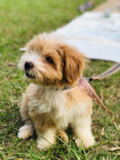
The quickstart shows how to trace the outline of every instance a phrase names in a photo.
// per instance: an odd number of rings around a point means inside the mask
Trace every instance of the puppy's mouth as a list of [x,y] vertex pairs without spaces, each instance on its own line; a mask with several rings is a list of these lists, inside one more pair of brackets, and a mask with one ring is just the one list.
[[26,76],[30,78],[35,78],[35,76],[31,75],[28,73],[26,73]]

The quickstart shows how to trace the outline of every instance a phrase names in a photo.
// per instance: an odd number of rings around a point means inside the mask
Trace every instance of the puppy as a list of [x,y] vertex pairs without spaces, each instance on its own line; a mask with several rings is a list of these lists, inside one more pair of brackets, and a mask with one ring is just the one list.
[[18,67],[25,72],[25,77],[30,83],[23,97],[20,108],[20,112],[22,119],[25,123],[19,130],[18,135],[19,139],[25,139],[33,135],[35,130],[38,136],[37,141],[37,146],[41,149],[45,149],[56,143],[56,138],[55,134],[62,135],[64,139],[67,143],[68,139],[67,135],[65,131],[69,125],[70,125],[73,130],[73,136],[75,140],[76,145],[80,146],[82,141],[84,147],[89,147],[95,143],[94,138],[91,132],[91,125],[92,103],[92,99],[84,93],[84,92],[78,85],[78,81],[81,76],[82,72],[84,68],[84,58],[82,54],[75,47],[65,44],[62,39],[52,34],[44,33],[34,37],[26,46],[26,50],[19,62]]

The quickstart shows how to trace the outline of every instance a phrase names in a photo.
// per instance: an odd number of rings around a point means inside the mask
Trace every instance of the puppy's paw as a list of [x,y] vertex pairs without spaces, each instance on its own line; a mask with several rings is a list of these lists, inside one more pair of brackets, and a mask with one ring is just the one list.
[[34,130],[32,126],[33,125],[25,125],[20,128],[17,136],[19,137],[17,138],[24,139],[25,139],[33,135],[34,134]]
[[[42,138],[39,138],[37,141],[37,147],[41,150],[46,150],[50,147],[52,147],[52,144],[48,141]],[[53,144],[54,144],[54,143],[53,142]]]
[[70,142],[69,141],[69,140],[68,136],[66,132],[61,130],[59,130],[56,132],[57,136],[58,136],[66,143]]
[[87,148],[95,144],[95,141],[93,136],[89,137],[83,137],[77,138],[76,137],[75,142],[78,147],[79,147],[82,143],[84,147]]

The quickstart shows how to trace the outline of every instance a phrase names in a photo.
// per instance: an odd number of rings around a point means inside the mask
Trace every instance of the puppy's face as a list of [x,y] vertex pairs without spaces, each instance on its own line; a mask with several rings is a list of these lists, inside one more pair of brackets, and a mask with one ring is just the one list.
[[57,36],[55,39],[55,36],[51,34],[40,34],[32,39],[27,45],[26,47],[26,51],[21,58],[19,63],[18,66],[21,70],[25,71],[25,77],[30,81],[37,84],[47,86],[61,87],[67,85],[73,85],[78,79],[81,75],[84,66],[84,62],[83,55],[74,47],[68,45],[64,43]]

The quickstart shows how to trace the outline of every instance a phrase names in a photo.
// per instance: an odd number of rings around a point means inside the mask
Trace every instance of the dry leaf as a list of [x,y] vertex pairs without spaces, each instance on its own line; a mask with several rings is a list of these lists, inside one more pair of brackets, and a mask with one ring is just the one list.
[[17,160],[23,160],[23,158],[16,158],[18,159],[14,159]]
[[3,127],[6,127],[8,125],[6,124],[2,124]]
[[114,124],[117,131],[118,129],[118,127],[115,121]]
[[118,130],[120,130],[120,123],[118,126]]
[[120,156],[120,153],[117,155]]
[[111,151],[120,150],[120,147],[112,147],[114,148],[109,148]]
[[116,141],[114,141],[110,143],[114,144],[118,144],[120,142]]
[[96,125],[91,127],[93,128],[91,129],[99,127]]
[[105,128],[104,126],[101,130],[101,134],[102,136],[106,133],[104,133]]
[[15,73],[11,75],[10,74],[10,78],[12,78],[18,75]]
[[11,62],[6,65],[8,66],[16,66],[17,64]]
[[62,160],[56,157],[54,158],[57,160]]
[[96,135],[94,136],[96,140],[97,139],[99,138],[99,135]]
[[0,150],[1,150],[5,149],[3,147],[2,148],[0,144]]
[[0,112],[4,112],[4,110],[2,109],[0,109]]

